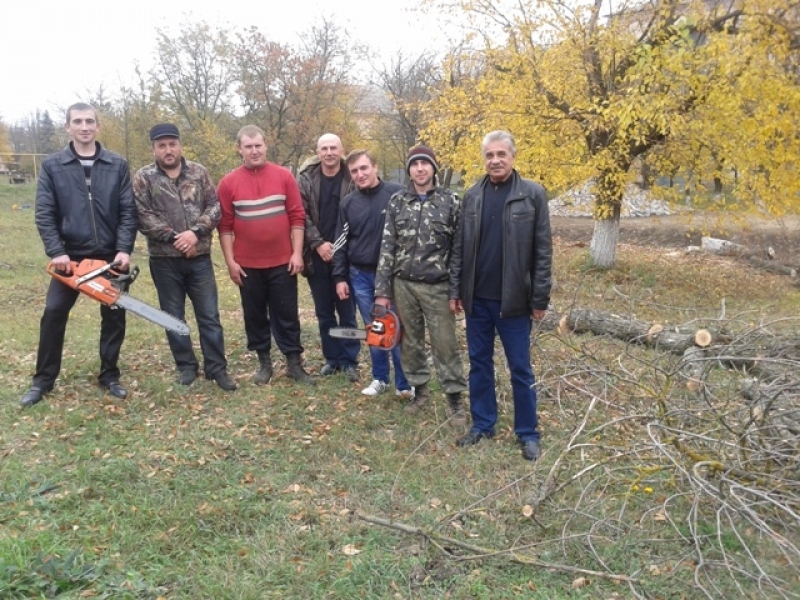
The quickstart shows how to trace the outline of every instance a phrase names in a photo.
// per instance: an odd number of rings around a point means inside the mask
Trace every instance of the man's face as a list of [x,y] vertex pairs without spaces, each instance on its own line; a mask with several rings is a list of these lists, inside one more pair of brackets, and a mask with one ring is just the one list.
[[97,120],[95,112],[91,110],[72,110],[69,116],[69,121],[66,125],[66,130],[74,142],[81,144],[90,144],[94,142],[99,128],[99,124]]
[[181,165],[182,148],[180,140],[174,137],[164,137],[158,139],[153,142],[153,152],[156,163],[164,170],[169,170]]
[[491,181],[497,183],[505,181],[511,173],[514,165],[515,158],[508,144],[503,141],[495,141],[487,145],[484,154],[484,162],[486,171]]
[[323,136],[319,141],[317,147],[317,155],[326,169],[331,170],[338,170],[343,152],[342,144],[338,137],[334,136]]
[[361,156],[355,161],[351,163],[348,167],[351,177],[359,189],[364,190],[375,187],[378,183],[378,171],[377,164],[373,165],[367,156]]
[[434,169],[429,161],[422,159],[418,159],[411,163],[409,167],[409,174],[416,188],[420,191],[430,189],[434,176]]
[[237,146],[237,150],[243,160],[245,168],[254,168],[262,166],[266,163],[266,152],[267,148],[264,140],[262,136],[258,135],[254,137],[243,136]]

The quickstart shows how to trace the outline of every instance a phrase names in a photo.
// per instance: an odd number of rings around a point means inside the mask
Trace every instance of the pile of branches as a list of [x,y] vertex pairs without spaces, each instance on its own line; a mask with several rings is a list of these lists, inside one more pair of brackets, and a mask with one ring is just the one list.
[[510,548],[486,548],[407,525],[368,515],[358,515],[365,520],[422,536],[462,561],[504,556],[515,562],[572,574],[575,588],[601,581],[627,586],[633,597],[800,598],[800,341],[800,322],[791,319],[753,325],[747,319],[723,318],[673,325],[638,321],[632,317],[593,310],[575,309],[542,322],[533,344],[541,409],[570,434],[557,442],[548,434],[544,455],[530,474],[454,513],[448,521],[462,520],[482,505],[487,506],[509,489],[521,490],[527,501],[524,512],[531,520],[531,528],[517,528]]

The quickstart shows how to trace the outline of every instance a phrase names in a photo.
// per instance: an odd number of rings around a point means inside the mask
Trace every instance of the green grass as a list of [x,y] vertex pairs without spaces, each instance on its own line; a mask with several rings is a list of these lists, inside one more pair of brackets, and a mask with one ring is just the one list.
[[[0,186],[0,353],[0,598],[364,598],[541,599],[633,597],[627,585],[588,575],[589,586],[572,585],[579,574],[511,562],[508,555],[472,556],[437,535],[493,550],[514,548],[543,562],[637,577],[636,590],[652,597],[696,597],[692,571],[681,562],[692,549],[656,516],[671,495],[684,491],[664,460],[644,453],[646,419],[620,422],[593,435],[584,455],[567,453],[561,483],[592,460],[626,456],[588,479],[581,479],[538,504],[543,485],[594,393],[608,404],[591,418],[598,426],[617,414],[651,411],[654,395],[672,393],[650,351],[590,337],[567,341],[542,334],[533,352],[540,383],[552,391],[542,395],[540,409],[545,455],[535,466],[522,460],[513,435],[513,414],[507,375],[499,362],[501,418],[496,439],[465,451],[453,446],[458,433],[445,424],[444,402],[436,387],[432,406],[422,415],[408,416],[392,395],[368,399],[341,376],[326,378],[315,389],[294,385],[279,370],[271,385],[261,388],[249,382],[258,361],[246,350],[238,294],[215,251],[230,371],[241,387],[230,395],[201,379],[186,391],[178,387],[163,331],[131,315],[121,362],[123,381],[132,393],[126,402],[115,402],[96,386],[98,309],[88,298],[77,303],[68,328],[63,369],[56,391],[31,410],[20,411],[16,404],[31,380],[47,275],[32,210],[19,208],[33,199],[33,186]],[[657,254],[621,251],[618,269],[603,272],[586,269],[583,249],[557,248],[555,301],[559,311],[573,305],[636,313],[637,317],[677,322],[714,317],[724,296],[730,311],[754,311],[752,316],[798,314],[799,293],[778,277],[748,272],[748,293],[741,286],[742,265],[720,261],[710,265],[695,257],[679,264]],[[315,372],[322,362],[307,284],[300,281],[303,336],[308,366]],[[434,541],[362,521],[356,511],[405,523],[430,533]],[[134,260],[143,270],[130,294],[155,304],[141,239]],[[742,542],[726,534],[724,551],[740,552]],[[669,508],[683,515],[688,501],[678,499]],[[368,359],[363,351],[361,374],[368,379]],[[642,465],[664,466],[665,471],[641,471]],[[722,578],[719,585],[731,592],[733,583]],[[701,529],[713,542],[714,526]]]

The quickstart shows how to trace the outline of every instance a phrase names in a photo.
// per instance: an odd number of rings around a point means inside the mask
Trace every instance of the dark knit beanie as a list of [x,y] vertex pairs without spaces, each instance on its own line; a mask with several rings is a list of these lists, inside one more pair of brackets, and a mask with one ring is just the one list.
[[418,160],[424,160],[428,162],[433,166],[434,174],[438,173],[439,167],[434,153],[428,146],[420,145],[411,149],[408,155],[406,163],[406,171],[409,175],[411,164]]
[[154,141],[163,137],[172,137],[180,139],[180,134],[178,128],[174,124],[168,123],[161,123],[153,126],[150,131],[150,140]]

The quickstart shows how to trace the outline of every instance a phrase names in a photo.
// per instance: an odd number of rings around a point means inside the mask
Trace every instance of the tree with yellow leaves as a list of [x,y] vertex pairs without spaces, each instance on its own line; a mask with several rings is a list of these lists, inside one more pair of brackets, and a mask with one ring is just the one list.
[[505,2],[501,0],[456,0],[480,41],[470,60],[482,62],[480,75],[449,82],[428,105],[429,124],[424,137],[454,164],[464,165],[467,178],[475,178],[481,169],[476,150],[483,134],[497,128],[509,129],[520,140],[517,169],[542,181],[549,189],[562,190],[592,177],[596,199],[591,256],[593,264],[609,268],[615,263],[622,195],[632,176],[632,164],[653,154],[662,169],[722,178],[737,173],[738,193],[771,209],[785,208],[787,198],[796,203],[797,180],[790,177],[798,153],[790,123],[797,122],[800,91],[783,63],[790,48],[790,36],[775,34],[785,23],[788,10],[778,15],[774,4],[789,0],[742,0],[733,4],[655,0],[645,3],[615,5],[612,15],[603,1],[567,4],[556,0]]

